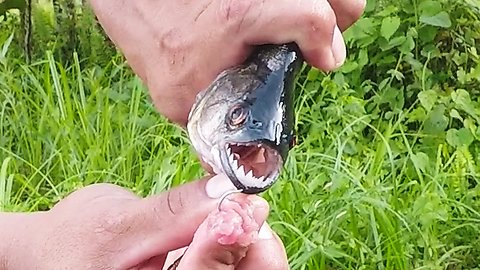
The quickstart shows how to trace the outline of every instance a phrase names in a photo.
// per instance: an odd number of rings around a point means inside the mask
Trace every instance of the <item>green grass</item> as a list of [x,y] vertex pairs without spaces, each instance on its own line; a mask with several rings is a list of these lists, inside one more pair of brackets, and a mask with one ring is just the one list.
[[[2,103],[2,109],[0,113],[0,160],[4,161],[0,182],[0,196],[3,200],[1,205],[4,210],[37,210],[47,208],[74,189],[97,182],[112,182],[132,189],[140,194],[145,195],[163,190],[184,180],[193,179],[201,174],[200,168],[186,141],[185,134],[162,119],[147,100],[143,86],[121,62],[121,58],[112,61],[110,65],[103,70],[98,68],[81,69],[77,58],[73,66],[64,69],[47,51],[46,59],[28,66],[14,61],[4,64],[0,76],[0,99]],[[186,163],[192,167],[179,166]]]
[[[478,55],[480,36],[479,3],[475,0],[462,3],[443,0],[438,3],[426,0],[385,2],[371,0],[366,15],[345,37],[349,48],[349,59],[340,71],[326,75],[312,69],[305,69],[298,81],[296,105],[298,144],[291,152],[279,182],[263,195],[271,204],[270,224],[285,243],[292,269],[480,269],[480,59]],[[0,211],[31,211],[47,209],[74,190],[93,183],[108,182],[127,187],[142,196],[158,193],[173,186],[196,179],[204,174],[184,132],[166,121],[154,110],[141,83],[118,55],[103,65],[96,64],[96,58],[54,59],[55,53],[39,50],[37,60],[29,65],[24,63],[15,44],[9,45],[9,32],[0,32],[0,198]]]

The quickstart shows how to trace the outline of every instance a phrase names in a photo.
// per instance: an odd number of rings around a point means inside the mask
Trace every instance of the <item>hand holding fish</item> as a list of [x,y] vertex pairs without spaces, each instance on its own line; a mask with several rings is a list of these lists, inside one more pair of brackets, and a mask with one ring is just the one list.
[[[79,190],[60,202],[51,211],[25,214],[0,214],[0,269],[166,269],[183,253],[183,259],[173,264],[175,269],[204,270],[208,269],[265,270],[289,269],[283,245],[264,221],[268,215],[268,204],[256,195],[234,194],[221,208],[217,210],[218,198],[226,190],[218,188],[218,180],[223,177],[219,174],[208,181],[195,181],[150,198],[142,199],[128,191],[112,185],[95,185]],[[346,51],[341,32],[357,20],[363,11],[366,0],[209,0],[187,1],[170,0],[152,1],[90,0],[99,20],[109,36],[123,52],[132,68],[148,87],[153,101],[160,112],[174,122],[186,127],[189,112],[198,93],[205,88],[224,70],[244,62],[256,45],[296,43],[308,64],[324,70],[332,70],[340,66],[345,59]],[[269,187],[271,181],[257,187],[256,181],[269,179],[243,174],[236,158],[261,152],[265,160],[282,155],[284,150],[270,148],[260,145],[238,144],[222,141],[221,148],[213,148],[223,155],[222,160],[206,160],[220,169],[221,165],[239,185],[255,192]],[[231,106],[229,117],[233,126],[243,119],[242,113]],[[249,65],[247,69],[259,71],[258,66],[266,66],[273,72],[269,63],[261,61],[260,65]],[[278,165],[264,167],[265,171],[277,175]],[[236,75],[221,82],[230,84]],[[178,250],[189,244],[188,250]],[[264,83],[262,79],[251,84]],[[204,135],[198,132],[198,139]]]
[[109,36],[123,52],[134,71],[143,79],[158,110],[169,119],[182,125],[186,125],[188,114],[198,92],[207,87],[220,72],[243,62],[251,51],[254,45],[263,44],[281,44],[294,41],[298,44],[307,62],[313,66],[326,70],[335,69],[343,63],[346,54],[344,42],[340,32],[356,21],[363,11],[366,0],[209,0],[187,1],[168,0],[156,1],[139,0],[135,1],[103,0],[90,0],[99,20]]

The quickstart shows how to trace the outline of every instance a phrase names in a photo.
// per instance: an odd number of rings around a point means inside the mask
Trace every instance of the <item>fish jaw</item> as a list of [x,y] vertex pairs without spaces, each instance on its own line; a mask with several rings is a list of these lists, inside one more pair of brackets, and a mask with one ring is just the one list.
[[[264,191],[273,185],[278,178],[281,169],[291,147],[294,136],[293,128],[294,124],[293,93],[295,76],[300,70],[303,60],[297,46],[292,44],[279,46],[261,46],[242,66],[223,71],[207,89],[200,93],[190,113],[187,126],[189,135],[193,145],[204,162],[210,165],[216,174],[225,174],[237,188],[244,193],[253,194]],[[248,114],[242,119],[241,126],[237,122],[229,121],[236,118],[226,119],[230,111],[222,108],[233,108],[239,104],[248,108]],[[251,163],[261,163],[263,155],[263,166]],[[245,161],[251,166],[246,166]]]
[[226,143],[220,152],[219,159],[221,172],[227,175],[236,188],[247,194],[256,194],[265,191],[275,183],[279,175],[283,164],[283,160],[279,151],[272,148],[266,144],[261,142],[249,142],[245,143]]
[[272,186],[278,178],[284,161],[279,150],[271,147],[267,143],[258,141],[259,142],[246,142],[242,143],[234,142],[211,146],[209,150],[205,149],[199,152],[200,158],[211,167],[215,174],[223,174],[227,176],[235,187],[243,193],[248,194],[255,194],[263,192]]

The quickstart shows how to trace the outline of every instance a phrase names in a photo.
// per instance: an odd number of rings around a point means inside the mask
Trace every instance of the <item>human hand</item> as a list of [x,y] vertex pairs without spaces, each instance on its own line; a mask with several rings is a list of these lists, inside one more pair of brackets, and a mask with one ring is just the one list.
[[346,54],[345,45],[340,31],[345,29],[360,17],[363,11],[366,0],[306,0],[302,1],[286,0],[214,0],[180,1],[174,0],[154,1],[142,0],[130,1],[108,0],[90,0],[97,17],[108,35],[123,52],[133,70],[146,83],[154,103],[159,111],[168,118],[182,125],[186,124],[188,113],[198,92],[208,86],[221,71],[244,61],[255,44],[278,44],[296,41],[308,63],[323,70],[331,70],[337,68],[344,62]]
[[[17,220],[9,226],[16,232],[11,238],[2,237],[2,241],[11,242],[10,250],[7,254],[7,269],[162,269],[168,252],[189,245],[188,250],[177,269],[205,270],[210,269],[233,269],[233,264],[237,270],[262,269],[287,269],[288,267],[283,245],[278,238],[274,236],[268,226],[264,228],[267,233],[257,239],[256,234],[268,215],[268,204],[258,196],[241,194],[232,195],[226,203],[222,205],[222,213],[217,210],[218,198],[225,191],[234,187],[223,176],[215,176],[209,181],[203,180],[195,181],[173,189],[160,195],[142,199],[130,192],[117,186],[106,184],[93,185],[74,192],[56,205],[49,211],[25,219],[26,223]],[[243,226],[244,232],[236,235],[227,229]],[[243,216],[243,222],[238,223],[239,216]],[[176,257],[170,256],[168,264]]]

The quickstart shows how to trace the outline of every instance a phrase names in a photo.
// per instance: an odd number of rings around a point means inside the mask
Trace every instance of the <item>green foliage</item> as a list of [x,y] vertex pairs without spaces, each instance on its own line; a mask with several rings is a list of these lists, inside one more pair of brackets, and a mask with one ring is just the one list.
[[196,159],[188,147],[183,132],[164,121],[146,100],[146,92],[138,79],[132,77],[131,73],[122,63],[122,58],[114,58],[110,64],[102,69],[94,67],[82,70],[78,59],[74,54],[74,64],[67,68],[55,61],[52,53],[47,51],[46,59],[28,66],[20,63],[15,59],[8,59],[0,65],[0,99],[2,106],[0,113],[0,160],[4,161],[0,169],[0,199],[4,203],[1,207],[10,210],[41,210],[51,207],[53,203],[64,197],[74,189],[97,182],[110,182],[120,184],[144,195],[161,190],[184,179],[192,179],[201,172],[198,164],[188,169],[180,165],[184,163],[195,164]]
[[[480,39],[480,23],[478,9],[458,1],[368,1],[366,15],[344,35],[349,47],[349,60],[337,73],[322,75],[312,68],[300,82],[300,91],[297,101],[299,130],[301,143],[295,151],[296,155],[287,168],[284,182],[269,192],[276,202],[297,193],[300,204],[279,206],[283,211],[273,215],[282,222],[273,225],[287,241],[291,250],[298,250],[292,257],[295,269],[301,269],[307,262],[311,269],[350,268],[357,269],[473,269],[480,264],[479,224],[480,112],[479,92],[480,86],[480,60],[477,52]],[[296,220],[290,215],[304,211],[305,216]],[[300,231],[304,236],[298,238]]]
[[[78,1],[60,0],[33,0],[31,17],[32,23],[31,29],[26,30],[26,21],[29,17],[19,16],[13,13],[8,16],[2,16],[7,18],[6,22],[0,22],[0,31],[9,34],[13,31],[16,33],[13,45],[16,48],[12,51],[18,57],[26,54],[25,49],[25,33],[31,33],[31,40],[28,45],[30,49],[30,56],[33,61],[44,59],[46,50],[51,50],[57,60],[68,66],[72,64],[74,51],[82,59],[88,58],[93,63],[95,62],[102,66],[107,65],[111,58],[117,55],[116,50],[112,44],[108,42],[108,38],[98,24],[94,15],[90,8]],[[19,1],[13,0],[8,0],[0,3],[0,12],[4,4],[8,4],[8,8]],[[18,8],[23,11],[25,7],[25,1],[20,1],[24,5]]]
[[2,17],[2,19],[5,19],[7,11],[14,9],[21,10],[22,10],[26,7],[26,3],[25,0],[4,0],[0,2],[0,17]]
[[[364,18],[344,34],[350,56],[345,64],[337,73],[325,74],[307,67],[298,82],[296,103],[297,113],[298,144],[292,151],[279,182],[263,195],[271,204],[270,224],[285,242],[292,269],[479,269],[480,261],[480,59],[478,54],[480,37],[480,3],[476,0],[461,1],[405,0],[386,1],[369,0]],[[73,24],[78,35],[77,42],[71,51],[59,49],[68,46],[67,29],[59,29],[59,19],[52,6],[37,4],[34,8],[35,61],[28,66],[21,60],[21,49],[13,35],[20,20],[9,15],[0,33],[0,209],[30,211],[48,208],[72,190],[96,182],[113,182],[129,188],[141,195],[156,193],[169,187],[198,178],[203,172],[183,132],[162,119],[148,102],[145,89],[107,42],[101,30],[94,26],[94,16],[85,9],[78,9]]]

